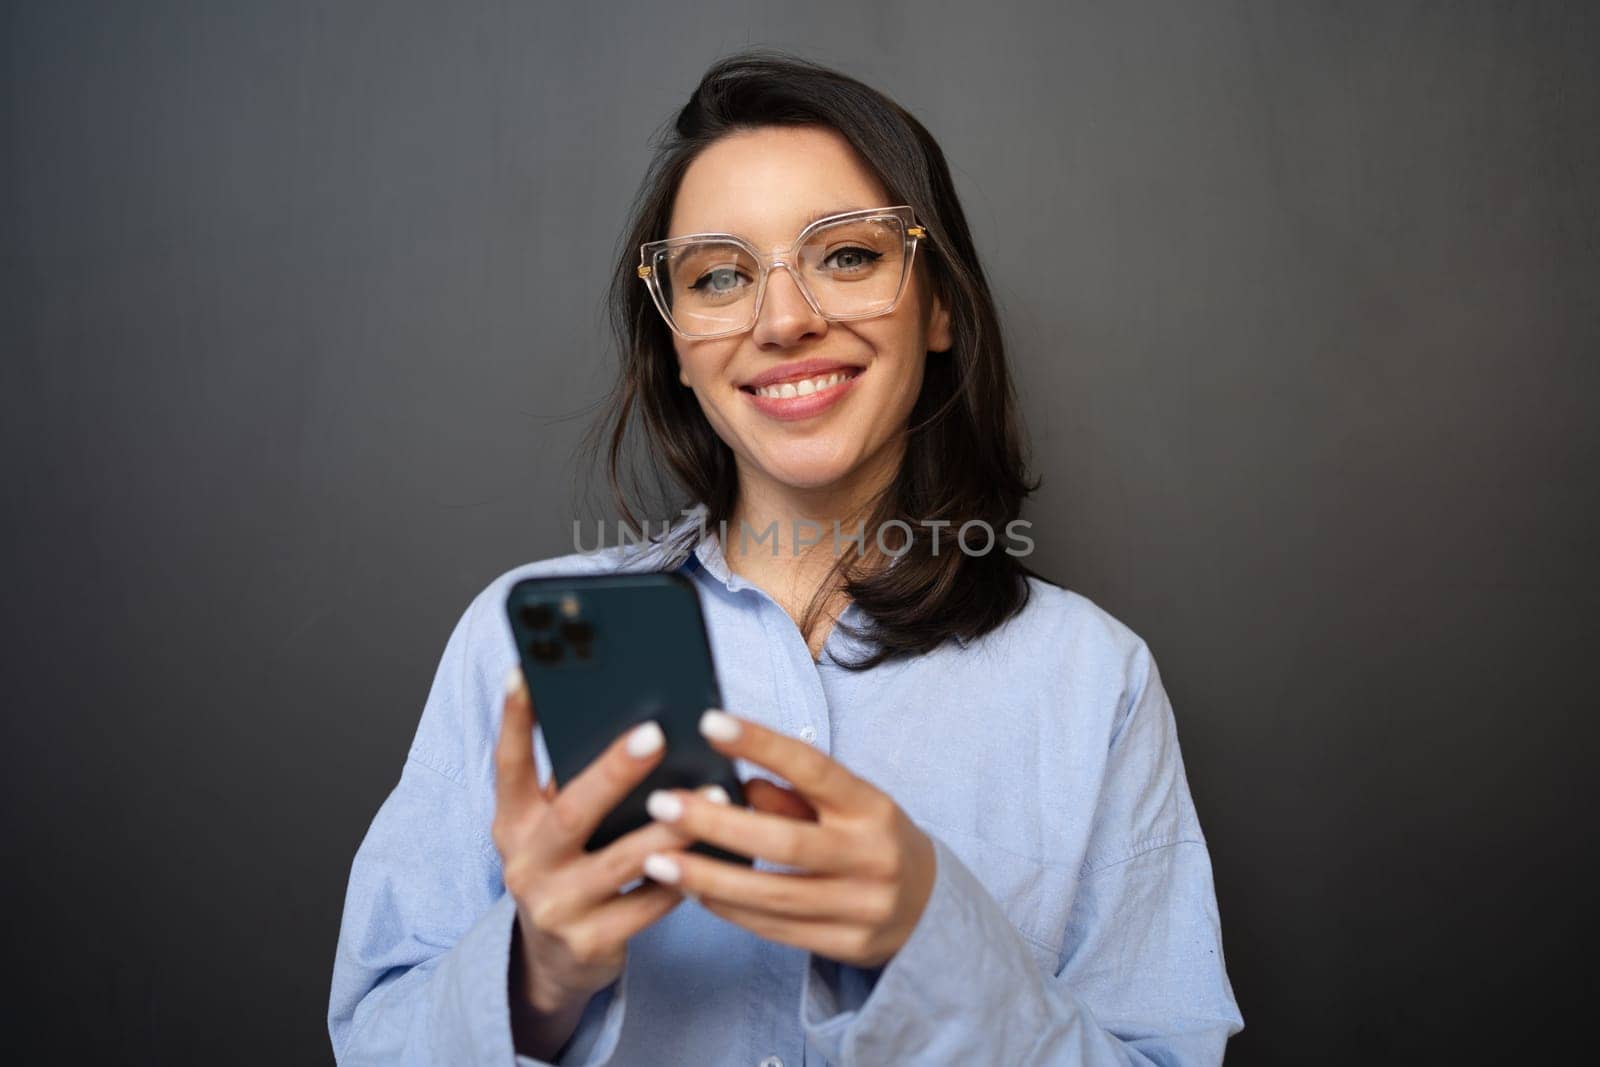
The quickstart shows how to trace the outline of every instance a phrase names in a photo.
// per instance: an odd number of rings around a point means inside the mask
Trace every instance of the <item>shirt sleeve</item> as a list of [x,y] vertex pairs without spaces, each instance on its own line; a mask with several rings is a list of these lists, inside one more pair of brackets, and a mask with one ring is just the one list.
[[[508,636],[501,655],[493,654],[488,591],[475,599],[450,636],[398,782],[382,804],[355,855],[346,894],[330,992],[328,1028],[338,1064],[544,1064],[514,1052],[509,1001],[509,961],[516,911],[514,899],[505,891],[499,857],[487,832],[493,812],[492,738],[497,738],[502,707],[495,665],[503,675],[512,654]],[[596,1065],[608,1061],[623,1020],[624,1000],[619,983],[593,997],[558,1063]],[[541,744],[537,744],[541,778],[549,773]]]
[[1045,974],[999,904],[945,843],[934,836],[937,868],[933,892],[907,942],[884,967],[869,972],[812,956],[802,990],[801,1015],[809,1045],[829,1062],[844,1065],[892,1062],[990,1062],[1020,1065],[1113,1064],[1221,1064],[1227,1039],[1243,1027],[1224,964],[1211,867],[1184,773],[1170,704],[1148,649],[1139,641],[1130,669],[1131,696],[1112,731],[1087,850],[1078,873],[1058,970]]

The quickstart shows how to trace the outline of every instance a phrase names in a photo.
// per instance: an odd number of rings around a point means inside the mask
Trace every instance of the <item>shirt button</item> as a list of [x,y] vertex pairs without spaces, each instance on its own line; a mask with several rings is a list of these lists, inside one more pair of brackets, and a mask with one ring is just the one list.
[[783,1067],[783,1061],[776,1055],[767,1057],[761,1061],[759,1067]]
[[[816,738],[816,731],[811,725],[804,725],[799,732],[799,737],[804,741],[808,743],[814,742]],[[763,1067],[782,1067],[781,1062],[773,1062],[769,1063],[764,1061]],[[768,1058],[772,1061],[776,1058]]]

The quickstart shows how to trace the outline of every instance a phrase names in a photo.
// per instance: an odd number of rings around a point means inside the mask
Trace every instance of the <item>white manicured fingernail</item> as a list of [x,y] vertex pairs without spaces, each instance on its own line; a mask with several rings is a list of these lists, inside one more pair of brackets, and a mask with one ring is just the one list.
[[706,798],[714,803],[722,805],[729,805],[732,801],[724,788],[718,785],[712,785],[705,788],[703,792]]
[[659,750],[664,745],[664,735],[659,725],[654,721],[648,721],[634,728],[629,735],[626,744],[626,750],[632,757],[639,758],[648,756]]
[[713,741],[731,742],[739,737],[740,729],[738,721],[732,716],[718,709],[708,709],[703,714],[699,722],[699,729],[702,735]]
[[681,817],[683,810],[682,800],[674,794],[666,791],[657,790],[648,795],[646,805],[648,814],[653,818],[660,821],[669,822],[675,821]]
[[668,884],[674,884],[679,881],[681,874],[678,864],[669,857],[658,853],[651,853],[646,858],[643,864],[644,873],[655,881]]
[[514,664],[505,676],[504,683],[504,691],[506,696],[510,696],[518,692],[523,687],[523,676],[520,666]]

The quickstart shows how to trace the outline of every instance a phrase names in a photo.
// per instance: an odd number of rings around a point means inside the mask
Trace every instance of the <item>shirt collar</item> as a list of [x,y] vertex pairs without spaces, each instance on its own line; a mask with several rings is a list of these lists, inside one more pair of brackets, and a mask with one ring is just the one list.
[[692,536],[692,529],[701,528],[701,535],[676,569],[678,573],[690,574],[698,567],[715,578],[731,591],[736,591],[735,578],[731,573],[724,558],[715,529],[708,526],[703,526],[708,508],[703,502],[684,512],[681,520],[673,532],[673,539]]
[[[693,548],[675,570],[679,573],[690,574],[698,567],[733,592],[752,587],[750,583],[730,572],[716,527],[706,525]],[[685,511],[678,530],[682,536],[688,536],[685,527],[701,527],[708,509],[703,502]],[[960,635],[953,635],[955,642],[963,649],[968,646],[968,640]],[[899,563],[903,556],[892,557],[887,567],[891,569]],[[848,610],[860,612],[853,602]]]

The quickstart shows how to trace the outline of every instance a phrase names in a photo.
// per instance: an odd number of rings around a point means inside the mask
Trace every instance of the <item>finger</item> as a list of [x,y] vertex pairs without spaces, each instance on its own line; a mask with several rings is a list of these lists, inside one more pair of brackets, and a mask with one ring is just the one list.
[[633,727],[615,740],[596,758],[555,795],[550,807],[562,839],[556,844],[565,847],[579,846],[590,836],[601,821],[660,761],[664,753],[664,735],[659,725],[650,719]]
[[694,792],[714,803],[725,806],[731,804],[731,798],[725,789],[720,785],[713,783],[698,787]]
[[876,789],[813,746],[718,709],[707,709],[700,721],[700,730],[715,750],[730,757],[741,758],[773,771],[786,780],[817,809],[828,808],[848,810],[861,804],[868,795],[877,793]]
[[747,809],[720,805],[682,790],[656,790],[647,797],[647,811],[659,822],[670,824],[695,839],[717,845],[737,854],[815,872],[838,873],[856,866],[845,837],[819,824]]
[[768,940],[790,945],[836,961],[851,962],[860,959],[864,948],[865,932],[860,926],[819,919],[809,919],[782,915],[716,900],[702,900],[702,906],[712,913]]
[[583,921],[589,913],[618,897],[623,886],[642,877],[645,857],[656,851],[684,848],[689,842],[669,827],[650,824],[621,837],[599,851],[584,854],[552,874],[542,887],[538,907],[539,925],[548,929]]
[[[588,912],[617,895],[625,885],[642,877],[644,858],[654,851],[683,848],[693,842],[680,831],[666,824],[648,823],[623,835],[595,852],[584,852],[567,862],[549,879],[542,894],[540,921],[546,928],[579,920]],[[729,803],[725,791],[713,785],[702,788],[701,793],[717,803]]]
[[825,919],[861,924],[880,921],[889,909],[892,886],[864,884],[860,879],[764,871],[691,853],[662,851],[649,854],[643,862],[646,875],[705,901],[719,901],[749,909],[800,918]]
[[692,839],[671,824],[652,822],[623,835],[596,852],[585,854],[571,863],[570,892],[574,904],[590,906],[614,895],[626,884],[645,875],[643,868],[645,858],[654,852],[681,849],[692,843]]
[[675,889],[648,882],[592,910],[573,925],[569,938],[595,941],[602,952],[618,946],[671,911],[685,898]]
[[767,779],[756,777],[744,783],[744,792],[750,807],[767,813],[811,821],[817,821],[817,813],[810,803],[793,790],[785,788]]
[[537,783],[537,770],[532,750],[534,721],[531,704],[520,668],[513,666],[506,676],[502,721],[494,755],[495,767],[495,791],[497,810],[514,810],[540,798],[541,792]]

